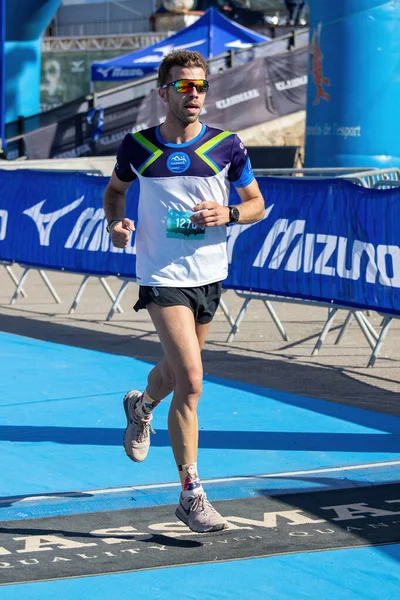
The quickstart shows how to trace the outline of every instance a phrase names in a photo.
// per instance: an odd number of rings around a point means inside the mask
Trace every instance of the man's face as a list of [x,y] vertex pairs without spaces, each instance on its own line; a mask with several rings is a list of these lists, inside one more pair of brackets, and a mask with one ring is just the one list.
[[[192,123],[198,120],[202,108],[205,100],[205,92],[199,92],[193,86],[188,93],[176,92],[172,86],[167,87],[169,88],[159,90],[161,98],[165,101],[167,113],[171,112],[175,118],[185,125]],[[175,66],[170,69],[167,83],[183,79],[194,80],[201,79],[205,79],[205,73],[203,69],[198,67],[185,67]]]

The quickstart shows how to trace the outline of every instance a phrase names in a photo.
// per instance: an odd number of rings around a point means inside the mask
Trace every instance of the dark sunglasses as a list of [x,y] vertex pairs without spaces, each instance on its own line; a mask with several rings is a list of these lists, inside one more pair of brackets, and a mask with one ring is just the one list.
[[208,91],[209,87],[209,82],[204,79],[193,80],[187,79],[181,79],[166,84],[160,87],[164,89],[170,86],[172,86],[175,91],[181,93],[190,93],[195,87],[198,93],[204,93]]

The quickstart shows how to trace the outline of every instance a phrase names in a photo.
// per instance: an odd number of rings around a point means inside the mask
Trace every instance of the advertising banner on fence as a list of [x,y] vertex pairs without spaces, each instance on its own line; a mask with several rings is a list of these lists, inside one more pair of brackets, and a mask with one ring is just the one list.
[[397,224],[400,213],[400,190],[373,190],[339,179],[329,181],[273,178],[258,178],[266,203],[265,217],[259,224],[235,226],[227,243],[231,263],[228,277],[223,286],[233,289],[242,289],[326,302],[351,307],[371,308],[386,312],[400,313],[400,234]]
[[[56,173],[36,171],[0,171],[0,186],[2,190],[0,201],[0,260],[12,261],[45,268],[100,275],[121,274],[128,277],[136,277],[135,233],[131,238],[131,242],[125,250],[114,248],[110,243],[110,238],[105,228],[106,224],[102,203],[102,196],[109,178],[73,173]],[[127,212],[135,219],[136,214],[135,185],[130,188],[127,200]]]
[[[240,66],[209,76],[210,85],[202,113],[202,118],[210,126],[233,131],[238,131],[305,109],[307,80],[307,49],[302,49],[297,51],[264,59],[255,60],[245,66]],[[165,119],[165,108],[158,96],[157,90],[152,90],[140,113],[142,121],[156,125]]]
[[308,53],[306,48],[267,58],[265,62],[268,77],[273,109],[276,115],[282,116],[305,109],[307,84],[308,79],[307,74]]
[[[229,275],[223,284],[227,288],[260,292],[400,314],[400,189],[386,190],[371,190],[340,179],[327,181],[294,179],[258,178],[266,203],[265,219],[253,225],[236,225],[227,228],[228,241]],[[106,222],[102,206],[102,195],[108,178],[72,173],[49,173],[29,171],[0,172],[0,183],[3,193],[0,200],[0,260],[17,262],[38,267],[98,275],[117,275],[135,279],[136,267],[135,233],[126,249],[122,250],[114,248],[106,231]],[[128,192],[127,216],[135,220],[137,213],[137,187],[135,183]],[[236,192],[232,191],[230,201],[238,203]]]
[[[304,109],[307,78],[307,49],[301,49],[290,53],[254,60],[246,65],[242,65],[209,76],[210,84],[201,118],[209,125],[233,131],[239,131]],[[62,158],[95,155],[115,155],[119,145],[126,134],[160,124],[165,118],[165,107],[158,95],[158,91],[154,89],[145,96],[106,107],[102,113],[102,126],[93,140],[93,135],[102,106],[96,106],[94,118],[90,116],[92,111],[85,113],[74,111],[69,118],[59,118],[57,122],[25,134],[25,147],[29,159]]]

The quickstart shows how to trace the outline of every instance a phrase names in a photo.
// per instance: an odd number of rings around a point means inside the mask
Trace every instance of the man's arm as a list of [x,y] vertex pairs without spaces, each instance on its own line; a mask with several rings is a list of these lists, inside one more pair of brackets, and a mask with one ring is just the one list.
[[124,182],[118,179],[114,171],[112,174],[103,196],[103,207],[108,223],[114,220],[123,220],[125,216],[126,206],[126,193],[132,182]]
[[105,189],[103,197],[103,206],[106,217],[108,223],[116,222],[112,227],[110,234],[112,239],[113,245],[120,248],[124,248],[127,246],[131,231],[135,231],[133,221],[125,217],[126,207],[126,193],[132,182],[124,182],[118,179],[114,171]]
[[[263,197],[259,188],[257,180],[255,178],[250,184],[242,188],[236,188],[242,203],[237,206],[240,215],[238,223],[241,224],[250,224],[259,221],[264,217],[265,211],[265,206]],[[228,210],[228,218],[229,216],[229,208]]]
[[[263,218],[265,211],[264,200],[261,193],[256,178],[248,185],[240,188],[236,188],[242,203],[236,206],[239,211],[239,224],[248,224],[256,222]],[[194,214],[191,218],[192,222],[201,227],[207,227],[224,225],[229,223],[229,207],[219,205],[218,203],[210,201],[205,201],[197,205],[193,208]]]

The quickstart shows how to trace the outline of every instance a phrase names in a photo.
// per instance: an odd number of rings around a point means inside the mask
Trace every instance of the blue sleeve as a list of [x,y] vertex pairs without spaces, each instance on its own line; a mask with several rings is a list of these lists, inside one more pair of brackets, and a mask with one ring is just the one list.
[[115,167],[115,172],[119,180],[126,182],[130,182],[136,179],[136,175],[132,169],[130,164],[132,161],[132,157],[134,144],[133,139],[131,134],[127,134],[121,143],[118,150],[117,155],[117,161]]
[[228,172],[228,179],[232,182],[235,187],[240,188],[247,186],[255,179],[247,149],[245,147],[238,136],[234,134],[234,138],[232,146],[231,163]]

